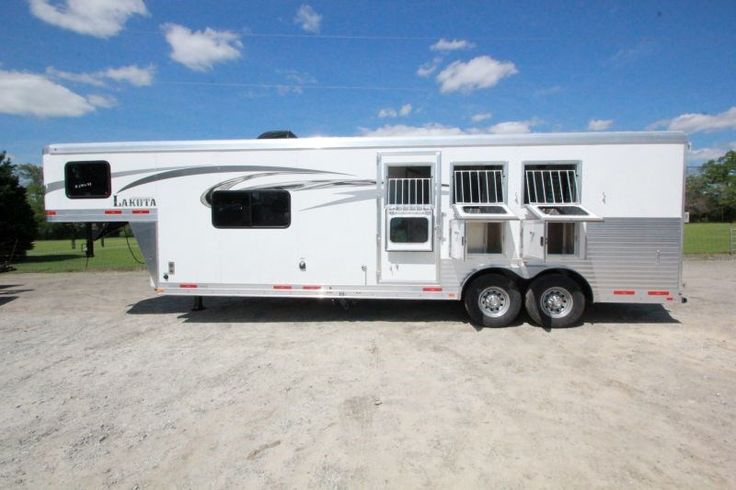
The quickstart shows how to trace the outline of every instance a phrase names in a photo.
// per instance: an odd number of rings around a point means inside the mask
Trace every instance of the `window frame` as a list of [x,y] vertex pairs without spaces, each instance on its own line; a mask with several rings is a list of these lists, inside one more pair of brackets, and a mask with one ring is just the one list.
[[[385,222],[386,229],[385,232],[385,250],[388,252],[401,252],[405,251],[416,252],[434,252],[434,217],[430,210],[424,211],[409,211],[391,212],[387,210]],[[393,219],[399,219],[402,218],[421,218],[426,220],[428,233],[426,242],[395,242],[391,240],[391,223]]]
[[[222,190],[217,190],[213,192],[212,197],[210,218],[212,226],[217,229],[285,229],[290,227],[292,222],[292,206],[291,193],[287,190],[279,188],[266,188],[262,189],[244,189]],[[225,194],[239,194],[248,196],[248,201],[247,205],[251,207],[252,193],[257,192],[284,192],[287,198],[288,210],[288,222],[284,225],[265,226],[252,224],[245,226],[240,225],[236,226],[229,226],[217,225],[215,222],[215,204],[217,196]],[[252,220],[252,210],[251,212],[251,222]]]
[[[385,207],[401,208],[412,207],[423,207],[434,206],[435,198],[435,165],[431,162],[413,162],[395,163],[384,163],[384,181],[383,198]],[[390,194],[391,188],[390,181],[396,179],[424,179],[428,177],[390,177],[391,169],[401,168],[408,169],[413,167],[418,168],[429,168],[429,181],[428,198],[426,203],[416,203],[412,204],[396,203],[391,203],[392,199]],[[402,192],[402,201],[404,197]]]
[[[536,160],[532,161],[522,161],[521,194],[525,208],[537,219],[547,222],[584,222],[603,221],[603,219],[592,212],[581,204],[582,198],[582,182],[580,177],[582,161],[578,160]],[[576,175],[575,187],[576,201],[568,203],[527,203],[527,180],[526,176],[527,168],[533,166],[543,166],[574,166],[575,175]],[[578,209],[585,214],[574,214],[568,215],[564,214],[552,215],[545,212],[542,208],[570,208]]]
[[[105,160],[91,160],[89,161],[69,161],[65,163],[64,170],[64,182],[65,194],[68,199],[107,199],[112,195],[111,174],[111,167],[109,162]],[[79,165],[81,164],[104,164],[107,172],[107,178],[106,182],[107,186],[105,195],[95,195],[75,196],[69,194],[68,177],[69,167],[72,165]]]
[[[520,220],[520,218],[512,212],[508,205],[508,161],[487,161],[453,161],[450,165],[450,204],[457,218],[463,220],[500,221]],[[495,170],[495,167],[500,167],[502,178],[501,187],[502,201],[493,203],[455,203],[456,188],[455,170],[462,170],[462,167],[490,167],[489,170]],[[503,213],[472,213],[468,212],[463,208],[467,207],[484,206],[493,206],[502,208]]]

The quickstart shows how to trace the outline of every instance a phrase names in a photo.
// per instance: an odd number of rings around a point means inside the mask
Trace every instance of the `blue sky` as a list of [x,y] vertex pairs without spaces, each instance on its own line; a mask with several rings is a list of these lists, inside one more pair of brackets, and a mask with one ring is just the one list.
[[42,147],[48,143],[135,140],[251,138],[268,129],[290,129],[299,135],[438,134],[667,129],[686,130],[692,143],[691,164],[716,156],[736,146],[736,1],[540,2],[299,1],[103,0],[7,0],[0,7],[4,25],[0,33],[0,150],[7,150],[17,162],[39,162]]

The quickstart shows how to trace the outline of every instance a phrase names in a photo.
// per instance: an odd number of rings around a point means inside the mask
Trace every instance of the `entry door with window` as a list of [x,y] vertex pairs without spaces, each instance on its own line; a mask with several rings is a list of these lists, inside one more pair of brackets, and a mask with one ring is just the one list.
[[430,284],[438,281],[438,210],[438,172],[439,152],[421,152],[419,153],[383,153],[378,156],[378,180],[381,184],[381,197],[378,201],[379,227],[378,232],[379,281],[386,283],[396,282],[401,283],[413,282]]

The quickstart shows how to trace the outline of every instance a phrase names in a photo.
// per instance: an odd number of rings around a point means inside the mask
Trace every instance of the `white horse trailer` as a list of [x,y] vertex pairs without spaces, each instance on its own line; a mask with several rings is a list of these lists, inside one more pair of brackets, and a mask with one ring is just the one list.
[[533,320],[545,326],[564,326],[577,322],[588,302],[667,304],[683,300],[681,289],[686,135],[672,132],[625,132],[427,137],[263,139],[254,140],[56,144],[44,148],[47,220],[55,222],[129,222],[142,250],[155,292],[169,295],[462,300],[474,324],[501,326],[512,322],[524,305]]

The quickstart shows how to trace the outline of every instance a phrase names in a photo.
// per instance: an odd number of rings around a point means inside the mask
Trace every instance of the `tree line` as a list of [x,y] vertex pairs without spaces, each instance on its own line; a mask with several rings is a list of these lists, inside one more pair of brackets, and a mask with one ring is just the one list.
[[32,247],[35,240],[78,238],[82,237],[84,232],[81,224],[61,223],[49,223],[46,219],[44,203],[45,190],[41,166],[29,163],[15,165],[5,151],[0,153],[0,264],[11,258],[23,258]]
[[[45,189],[41,167],[30,163],[15,165],[5,152],[0,152],[0,260],[4,257],[23,257],[31,249],[34,240],[73,238],[82,236],[81,225],[72,224],[50,223],[46,221],[44,202]],[[730,222],[736,220],[736,151],[729,151],[720,158],[706,162],[701,166],[698,174],[688,176],[686,180],[686,209],[690,214],[690,221],[703,221]]]
[[736,151],[729,151],[718,159],[708,161],[701,166],[699,174],[687,176],[686,184],[686,209],[690,214],[690,221],[733,222],[736,218]]

